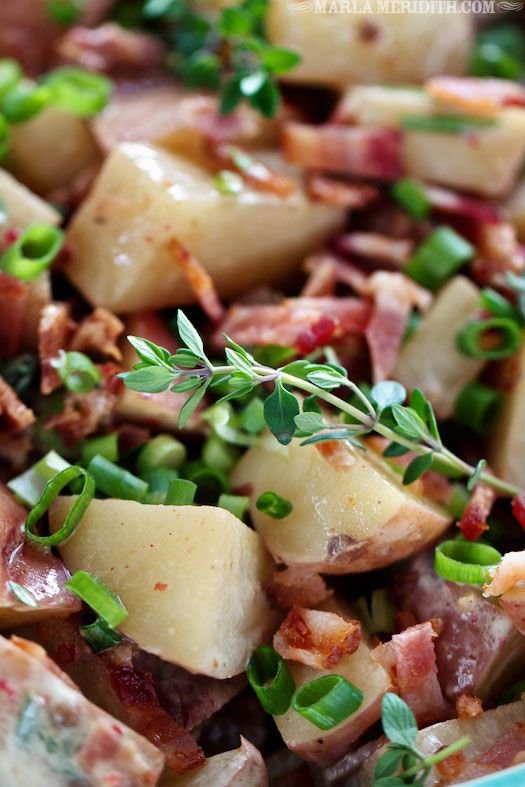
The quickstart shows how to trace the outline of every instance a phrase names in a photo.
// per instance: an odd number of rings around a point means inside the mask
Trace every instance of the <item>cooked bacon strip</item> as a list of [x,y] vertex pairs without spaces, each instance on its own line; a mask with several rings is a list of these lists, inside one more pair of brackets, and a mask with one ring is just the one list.
[[13,472],[22,470],[26,468],[29,460],[30,453],[33,447],[31,435],[27,432],[17,433],[13,433],[11,429],[7,428],[0,428],[0,457],[4,462],[8,464]]
[[489,527],[487,523],[487,519],[497,498],[497,494],[492,487],[482,483],[478,483],[475,488],[472,494],[460,520],[458,526],[462,533],[468,540],[473,541],[477,540]]
[[158,39],[148,35],[125,29],[113,22],[108,22],[94,29],[79,26],[69,29],[62,38],[58,47],[58,53],[66,62],[75,64],[91,70],[110,73],[124,70],[128,71],[132,69],[139,71],[155,69],[160,66],[164,52],[164,47]]
[[360,178],[370,178],[387,181],[396,180],[403,175],[401,148],[402,135],[399,131],[366,127],[351,127],[334,125],[310,126],[298,123],[288,123],[284,128],[282,145],[285,156],[293,163],[312,169],[345,174]]
[[235,304],[227,312],[224,320],[214,337],[215,343],[220,346],[224,344],[222,333],[226,333],[241,344],[254,346],[269,345],[292,346],[305,353],[350,333],[363,334],[370,314],[370,305],[364,301],[356,298],[311,298],[301,297],[293,299],[287,299],[278,304],[244,306]]
[[337,248],[340,253],[360,256],[381,261],[399,269],[407,262],[415,244],[409,239],[397,239],[379,233],[369,232],[352,232],[337,238]]
[[299,662],[311,667],[321,669],[330,669],[337,665],[345,655],[349,655],[357,650],[361,640],[361,627],[358,621],[346,620],[335,613],[308,609],[294,605],[273,638],[274,648],[283,658]]
[[482,702],[478,697],[474,697],[466,694],[461,694],[456,701],[456,715],[461,720],[473,718],[483,713],[483,707]]
[[70,310],[68,304],[55,302],[47,305],[42,309],[38,331],[38,346],[41,371],[41,380],[40,389],[43,394],[48,394],[62,386],[62,381],[53,365],[53,361],[57,358],[60,351],[67,348],[71,334],[75,326],[70,316]]
[[91,353],[117,361],[122,360],[122,354],[116,343],[124,330],[124,324],[111,312],[103,307],[96,307],[94,311],[82,320],[76,330],[69,345],[69,350]]
[[478,255],[471,266],[472,273],[479,284],[489,284],[495,286],[506,286],[507,273],[511,272],[520,275],[525,271],[525,249],[518,243],[516,227],[509,222],[481,224],[476,242]]
[[499,603],[505,610],[515,626],[521,633],[525,635],[525,551],[519,552],[509,552],[505,554],[493,573],[491,582],[485,585],[483,589],[483,595],[488,597],[492,596],[499,597]]
[[271,581],[265,586],[265,590],[273,606],[284,609],[289,609],[296,605],[300,607],[313,607],[330,597],[334,591],[329,589],[321,575],[299,566],[290,566],[281,570],[275,569]]
[[15,430],[21,430],[26,428],[36,421],[33,411],[27,407],[18,397],[14,390],[6,382],[0,375],[0,412],[7,424]]
[[[236,170],[250,186],[258,190],[271,193],[282,198],[287,197],[295,191],[295,184],[290,178],[276,173],[259,160],[229,145],[223,144],[211,147],[212,158],[216,167]],[[238,159],[235,152],[247,157],[249,163],[246,167],[238,165]]]
[[366,284],[368,276],[355,265],[345,260],[340,259],[337,255],[326,252],[311,255],[305,261],[303,267],[309,276],[301,292],[301,297],[320,297],[334,295],[336,284],[345,284],[359,294],[366,292]]
[[357,182],[353,182],[331,178],[318,173],[311,173],[306,180],[307,191],[310,199],[345,209],[365,209],[379,198],[379,190],[373,186]]
[[413,626],[398,634],[395,634],[389,642],[377,646],[372,652],[372,657],[390,673],[400,695],[412,709],[418,721],[425,725],[442,720],[451,714],[443,697],[437,677],[436,657],[433,640],[437,636],[430,621]]
[[0,313],[2,317],[0,321],[0,356],[5,357],[11,357],[18,351],[23,335],[28,288],[27,284],[0,271]]
[[431,186],[421,183],[419,185],[435,210],[445,213],[455,215],[472,220],[479,223],[497,223],[501,221],[502,211],[498,203],[467,196],[447,189],[435,186]]
[[431,301],[430,293],[401,274],[377,270],[367,281],[366,290],[374,299],[372,314],[365,332],[371,356],[374,382],[388,378],[394,369],[412,308],[416,306],[424,312],[429,308]]
[[429,79],[424,86],[426,90],[434,100],[467,114],[490,116],[498,113],[501,109],[511,106],[525,106],[525,87],[517,82],[504,79],[448,76],[437,76]]
[[211,277],[203,266],[186,247],[181,244],[176,238],[172,238],[168,243],[169,252],[187,280],[198,301],[206,315],[216,323],[224,317],[224,309],[220,301]]

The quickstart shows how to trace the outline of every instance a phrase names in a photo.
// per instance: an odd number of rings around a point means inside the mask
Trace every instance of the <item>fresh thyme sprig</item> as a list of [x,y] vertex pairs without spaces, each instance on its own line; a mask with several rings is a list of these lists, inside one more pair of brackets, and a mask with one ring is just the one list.
[[143,23],[153,25],[155,32],[163,37],[169,48],[167,64],[190,88],[202,87],[219,91],[221,96],[221,113],[231,113],[243,100],[266,117],[274,117],[280,104],[280,94],[276,77],[293,69],[300,61],[300,56],[295,52],[282,47],[271,46],[264,38],[264,21],[267,4],[266,0],[242,0],[236,5],[225,8],[218,15],[197,13],[188,0],[147,0],[143,7]]
[[[443,445],[431,404],[418,388],[412,392],[408,407],[403,404],[408,394],[399,382],[387,381],[376,384],[368,397],[348,376],[345,369],[337,364],[317,364],[306,359],[293,361],[276,369],[259,363],[250,353],[226,336],[225,364],[214,365],[206,355],[201,337],[183,312],[178,311],[177,326],[183,347],[173,354],[147,340],[132,336],[128,337],[141,360],[131,370],[120,375],[127,387],[140,392],[156,393],[168,389],[175,392],[192,392],[179,413],[179,427],[185,425],[210,387],[227,384],[230,391],[218,401],[225,401],[244,396],[263,383],[273,384],[273,390],[264,402],[264,418],[268,427],[280,443],[286,446],[295,436],[303,438],[302,445],[341,438],[363,449],[360,438],[374,432],[388,439],[390,443],[384,454],[387,458],[413,452],[417,454],[404,471],[403,483],[411,484],[434,464],[437,468],[455,472],[467,477],[471,486],[479,481],[491,486],[503,495],[515,496],[521,490],[487,471],[483,459],[475,468],[456,456]],[[333,407],[338,414],[346,417],[347,421],[328,422],[317,404],[318,399]],[[334,389],[348,389],[359,406],[333,393]],[[291,390],[304,392],[309,395],[302,401]]]
[[418,729],[415,717],[408,705],[394,693],[386,693],[382,701],[382,724],[384,732],[389,740],[389,745],[376,764],[373,787],[402,787],[407,784],[416,787],[423,787],[432,767],[466,747],[470,743],[470,739],[464,736],[435,754],[428,756],[421,752],[416,745]]

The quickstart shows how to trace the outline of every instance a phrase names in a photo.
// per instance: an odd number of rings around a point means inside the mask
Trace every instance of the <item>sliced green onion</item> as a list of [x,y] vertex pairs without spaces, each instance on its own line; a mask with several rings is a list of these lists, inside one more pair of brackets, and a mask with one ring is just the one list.
[[293,511],[293,504],[288,500],[284,498],[272,491],[268,491],[261,494],[256,501],[256,507],[258,510],[275,519],[282,519],[288,516]]
[[96,488],[108,496],[114,498],[134,500],[140,502],[144,502],[148,490],[148,486],[146,482],[124,469],[100,455],[96,455],[89,463],[87,470],[92,476],[96,484]]
[[211,435],[205,442],[202,449],[202,459],[206,466],[215,470],[228,474],[237,462],[239,458],[239,451],[234,446],[227,443],[216,435]]
[[1,111],[6,120],[11,123],[15,123],[26,122],[38,114],[51,103],[51,94],[47,87],[25,81],[21,81],[1,97],[0,104]]
[[475,50],[473,56],[470,70],[473,75],[482,77],[489,76],[512,80],[518,80],[523,72],[522,66],[518,58],[515,57],[496,44],[488,42],[484,42],[479,44]]
[[250,684],[258,698],[261,705],[266,712],[274,716],[286,713],[290,706],[295,689],[294,681],[284,660],[271,646],[261,646],[252,653],[247,666],[247,677]]
[[[489,360],[499,360],[513,355],[520,349],[522,342],[522,333],[519,325],[513,320],[501,317],[495,317],[487,319],[469,322],[461,328],[456,337],[457,348],[466,356],[478,359]],[[492,334],[497,341],[492,346],[483,346],[483,340],[487,344],[487,339]]]
[[292,708],[313,724],[323,730],[330,730],[351,716],[362,704],[364,695],[360,689],[340,675],[326,675],[301,686],[292,697]]
[[159,434],[148,441],[141,449],[137,459],[137,471],[141,475],[151,470],[162,467],[177,469],[186,461],[187,452],[183,443],[170,435],[166,434]]
[[15,59],[0,59],[0,99],[2,99],[4,95],[14,89],[24,76],[19,63]]
[[[39,500],[29,513],[25,522],[25,535],[30,540],[48,546],[55,546],[64,542],[71,537],[95,494],[95,482],[89,473],[82,467],[74,465],[61,471],[50,480],[46,484]],[[47,511],[52,503],[60,493],[69,483],[78,478],[83,478],[83,486],[80,493],[69,510],[60,529],[50,536],[40,536],[35,533],[35,528],[39,520]]]
[[108,434],[88,439],[83,442],[81,448],[81,452],[82,464],[87,465],[97,454],[112,462],[118,462],[119,457],[118,440],[118,432],[113,432]]
[[457,520],[461,519],[470,498],[470,494],[463,484],[456,483],[452,485],[452,493],[447,504],[447,508],[452,517]]
[[64,233],[56,227],[43,223],[36,223],[29,226],[18,238],[14,243],[9,246],[0,258],[0,268],[10,275],[28,282],[36,278],[51,265],[61,250],[64,239]]
[[478,382],[473,382],[465,386],[457,397],[454,408],[454,417],[460,423],[480,434],[485,434],[493,424],[497,417],[502,405],[502,394],[497,390]]
[[508,318],[519,322],[521,318],[517,309],[502,295],[498,292],[490,288],[486,288],[482,290],[480,299],[482,308],[488,311],[494,316]]
[[112,84],[110,80],[101,74],[71,66],[66,66],[55,70],[46,75],[44,83],[50,92],[53,102],[66,111],[80,117],[91,117],[101,111],[109,101],[112,90]]
[[143,478],[148,484],[148,492],[146,496],[145,502],[154,505],[161,505],[165,503],[170,483],[174,480],[178,479],[179,475],[178,471],[172,468],[162,467],[150,470],[143,474]]
[[218,192],[226,196],[238,194],[244,189],[244,180],[239,174],[228,170],[222,170],[217,172],[214,178],[214,185]]
[[412,131],[428,133],[437,133],[457,135],[465,133],[479,132],[497,126],[497,121],[491,118],[483,118],[474,116],[445,114],[439,115],[435,114],[430,116],[420,115],[406,116],[401,118],[401,124],[402,128],[408,131]]
[[98,578],[94,574],[84,571],[77,571],[65,584],[66,588],[94,610],[111,629],[118,626],[128,617],[128,613],[119,597]]
[[3,159],[8,152],[11,144],[11,134],[9,126],[7,122],[4,117],[0,114],[0,160]]
[[86,393],[92,390],[99,385],[102,379],[102,374],[88,356],[82,353],[74,351],[66,352],[62,350],[56,360],[52,363],[62,381],[67,389],[76,393]]
[[478,585],[489,582],[491,578],[490,569],[494,568],[501,560],[501,553],[493,547],[483,543],[458,540],[450,540],[442,543],[435,549],[435,557],[434,570],[444,579],[465,584]]
[[392,196],[404,211],[413,218],[417,220],[421,220],[427,217],[431,210],[431,204],[425,192],[417,182],[409,178],[405,178],[394,183],[391,189]]
[[86,641],[93,652],[97,653],[105,651],[117,645],[123,640],[123,636],[109,627],[102,617],[98,617],[92,624],[78,627],[81,635]]
[[53,450],[48,453],[34,465],[23,473],[7,482],[8,489],[12,490],[20,501],[31,507],[37,503],[42,494],[47,482],[64,470],[72,465]]
[[221,470],[209,467],[201,461],[196,461],[186,465],[181,472],[187,479],[195,483],[198,487],[199,501],[203,503],[203,499],[215,502],[221,493],[229,491],[230,487],[228,479],[225,473]]
[[440,226],[428,235],[404,268],[404,272],[420,284],[432,290],[437,290],[464,264],[473,257],[475,251],[472,245],[450,228],[446,226]]
[[32,608],[39,608],[39,603],[33,594],[28,589],[16,582],[9,580],[7,584],[10,590],[21,603]]
[[55,23],[66,26],[71,25],[79,20],[84,4],[84,0],[47,0],[46,5],[46,13]]
[[165,505],[181,506],[193,504],[197,490],[197,485],[193,482],[186,479],[175,479],[170,482],[165,501]]
[[218,502],[218,507],[228,510],[238,518],[243,520],[249,508],[249,504],[250,502],[249,497],[245,496],[226,494],[222,493],[220,496]]

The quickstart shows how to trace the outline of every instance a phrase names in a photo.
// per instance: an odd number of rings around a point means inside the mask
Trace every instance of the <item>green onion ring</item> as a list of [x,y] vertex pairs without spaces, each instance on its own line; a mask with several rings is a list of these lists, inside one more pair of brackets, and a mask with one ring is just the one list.
[[[29,513],[25,522],[25,536],[32,541],[47,546],[55,546],[64,542],[71,537],[95,494],[95,482],[91,475],[82,467],[74,465],[64,469],[46,483],[39,500]],[[34,531],[39,520],[46,512],[52,503],[60,493],[70,482],[79,477],[84,479],[83,489],[66,515],[64,522],[59,530],[50,536],[39,536]]]
[[491,580],[491,571],[501,560],[502,556],[500,552],[488,544],[477,542],[469,542],[461,540],[447,540],[436,547],[434,568],[437,574],[447,580],[470,585],[481,585]]

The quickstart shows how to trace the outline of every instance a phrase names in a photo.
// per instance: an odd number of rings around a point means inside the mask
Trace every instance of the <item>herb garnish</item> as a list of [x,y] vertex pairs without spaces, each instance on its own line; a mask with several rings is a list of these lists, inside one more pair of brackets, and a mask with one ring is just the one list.
[[[520,492],[516,486],[493,475],[482,466],[475,468],[455,455],[443,445],[431,405],[420,390],[412,392],[409,406],[403,406],[407,393],[401,384],[389,380],[375,385],[368,396],[348,377],[345,369],[337,364],[317,364],[305,359],[294,361],[276,369],[258,363],[250,353],[226,336],[226,364],[214,365],[206,356],[200,334],[180,309],[176,321],[183,346],[173,354],[145,339],[128,337],[141,360],[130,371],[119,375],[127,387],[140,392],[153,393],[167,390],[192,392],[179,412],[179,427],[187,422],[210,386],[227,384],[230,391],[218,401],[225,401],[244,396],[263,383],[271,383],[275,387],[264,403],[264,417],[266,424],[279,442],[285,445],[295,436],[304,437],[302,445],[341,438],[362,449],[360,438],[375,432],[390,440],[399,452],[399,446],[418,454],[405,471],[404,484],[412,483],[430,467],[432,461],[439,460],[439,467],[490,485],[503,495],[514,496]],[[340,415],[351,416],[352,423],[326,421],[321,413],[301,410],[300,400],[290,389],[301,391],[327,403]],[[331,392],[335,389],[347,389],[356,397],[364,410]]]

